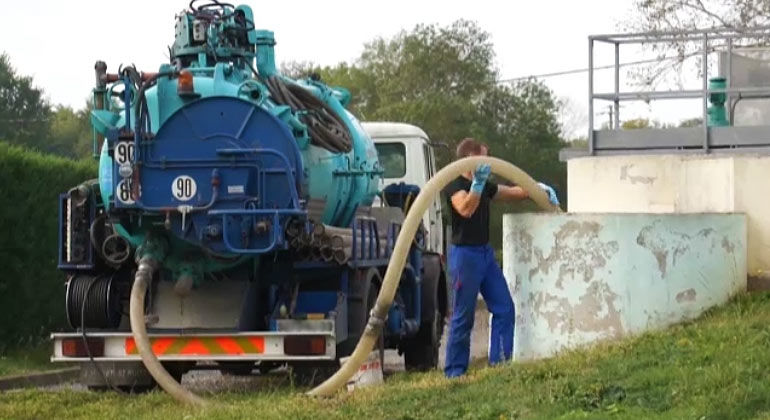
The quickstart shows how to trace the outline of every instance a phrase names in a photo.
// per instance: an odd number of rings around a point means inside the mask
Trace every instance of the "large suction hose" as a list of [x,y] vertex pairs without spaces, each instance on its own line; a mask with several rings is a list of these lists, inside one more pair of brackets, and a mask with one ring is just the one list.
[[317,387],[310,391],[308,395],[321,396],[330,396],[349,380],[370,353],[381,332],[388,311],[394,298],[405,262],[406,257],[424,213],[435,197],[445,186],[462,174],[473,170],[478,165],[484,163],[490,164],[493,173],[500,175],[528,191],[532,200],[545,210],[556,211],[561,210],[549,202],[547,194],[540,188],[532,178],[515,166],[500,159],[489,157],[469,157],[454,162],[440,170],[421,190],[408,212],[396,241],[393,254],[390,259],[381,289],[364,332],[351,356],[335,374]]
[[[547,194],[539,188],[534,180],[514,165],[496,158],[476,156],[462,159],[454,162],[440,170],[421,190],[411,207],[403,223],[376,302],[364,332],[351,356],[333,376],[308,393],[314,396],[330,396],[348,381],[359,368],[364,360],[370,353],[381,332],[387,312],[391,305],[404,267],[406,257],[417,229],[424,213],[436,195],[449,183],[461,174],[472,171],[477,165],[484,163],[490,164],[493,173],[498,174],[528,191],[531,199],[543,209],[556,212],[561,210],[549,202]],[[130,317],[132,332],[138,349],[145,366],[161,387],[179,401],[194,405],[202,405],[206,402],[181,386],[162,366],[152,351],[145,327],[144,312],[144,299],[147,285],[158,261],[150,258],[141,258],[131,294],[130,305]]]
[[206,404],[204,400],[181,386],[168,372],[159,361],[153,352],[146,330],[144,312],[144,303],[147,287],[158,264],[156,259],[148,256],[140,259],[130,297],[130,323],[133,336],[140,355],[145,366],[156,382],[176,400],[193,405],[202,406]]

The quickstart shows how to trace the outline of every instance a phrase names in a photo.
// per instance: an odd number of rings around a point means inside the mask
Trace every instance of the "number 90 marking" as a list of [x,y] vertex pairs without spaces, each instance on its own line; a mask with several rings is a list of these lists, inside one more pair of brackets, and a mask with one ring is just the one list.
[[134,160],[134,143],[129,141],[121,141],[115,146],[114,155],[116,163],[120,165],[127,163],[132,163]]
[[174,179],[172,183],[172,193],[174,197],[178,200],[183,201],[188,201],[194,197],[197,191],[197,186],[195,180],[189,176],[185,175],[181,175]]

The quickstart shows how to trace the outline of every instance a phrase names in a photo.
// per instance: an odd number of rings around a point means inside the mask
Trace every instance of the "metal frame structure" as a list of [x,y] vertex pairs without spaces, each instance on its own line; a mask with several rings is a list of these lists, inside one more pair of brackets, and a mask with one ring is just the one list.
[[[770,152],[770,126],[708,127],[708,99],[710,94],[723,93],[728,94],[727,110],[729,120],[733,120],[732,109],[733,101],[745,98],[770,98],[770,87],[734,87],[731,83],[732,64],[731,59],[735,41],[750,39],[770,39],[770,26],[741,29],[725,28],[663,32],[594,35],[588,37],[588,150],[564,149],[560,155],[561,160],[583,156],[650,153]],[[701,43],[701,49],[698,53],[702,59],[702,88],[693,90],[642,91],[620,92],[620,47],[626,44],[660,44],[668,42]],[[702,98],[702,126],[689,128],[626,130],[620,130],[620,101],[642,101]],[[614,45],[614,91],[597,93],[594,89],[594,47],[597,42]],[[720,76],[726,77],[726,87],[722,89],[708,88],[708,54],[722,49],[727,53],[726,74]],[[594,130],[594,100],[612,101],[613,130]],[[711,46],[713,41],[723,41],[726,45],[718,50]]]

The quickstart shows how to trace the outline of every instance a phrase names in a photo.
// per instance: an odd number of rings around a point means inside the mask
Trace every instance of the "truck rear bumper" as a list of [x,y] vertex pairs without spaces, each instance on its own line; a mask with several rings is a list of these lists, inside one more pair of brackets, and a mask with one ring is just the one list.
[[[321,331],[285,332],[227,332],[177,333],[157,332],[149,334],[154,354],[161,361],[269,361],[336,360],[336,343],[333,331]],[[90,361],[89,350],[95,361],[141,361],[140,356],[132,335],[128,332],[89,332],[85,341],[82,334],[77,333],[55,333],[51,335],[54,347],[51,362],[67,362]]]

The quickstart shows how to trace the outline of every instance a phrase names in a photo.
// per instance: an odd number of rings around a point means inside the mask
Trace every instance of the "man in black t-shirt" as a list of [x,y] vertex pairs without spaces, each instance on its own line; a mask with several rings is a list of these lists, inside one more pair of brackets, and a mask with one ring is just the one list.
[[[459,177],[445,187],[444,191],[451,213],[452,234],[449,251],[449,272],[452,279],[453,293],[453,311],[446,351],[445,376],[450,377],[462,376],[467,370],[470,350],[470,335],[473,324],[477,295],[481,293],[492,316],[492,321],[488,355],[490,364],[494,365],[512,357],[515,308],[505,279],[495,259],[493,248],[489,244],[489,205],[491,200],[522,200],[528,198],[528,193],[522,187],[501,185],[486,181],[491,173],[489,165],[480,165],[476,170]],[[488,154],[488,147],[474,139],[466,138],[457,147],[457,158]],[[538,183],[548,194],[552,204],[559,205],[553,189],[545,184]]]

